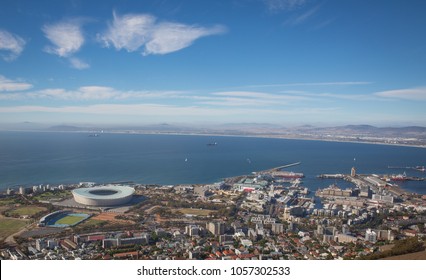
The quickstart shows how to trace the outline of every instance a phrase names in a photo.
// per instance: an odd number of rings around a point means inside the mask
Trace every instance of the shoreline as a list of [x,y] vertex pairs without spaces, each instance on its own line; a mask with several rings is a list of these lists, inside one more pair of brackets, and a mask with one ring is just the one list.
[[[222,137],[245,138],[271,139],[294,140],[329,142],[344,143],[361,144],[380,145],[400,147],[426,148],[426,146],[422,146],[398,144],[376,142],[348,141],[333,139],[318,139],[308,138],[288,137],[284,135],[271,135],[263,134],[265,135],[242,134],[225,134],[203,133],[190,133],[168,132],[141,132],[119,131],[103,131],[105,132],[98,133],[100,138],[104,134],[109,134],[152,135],[190,136],[213,137]],[[0,191],[4,191],[8,188],[16,189],[20,186],[28,187],[33,185],[43,184],[41,185],[49,184],[58,185],[62,184],[69,185],[78,184],[78,182],[62,181],[58,183],[50,182],[33,183],[8,185],[0,189]],[[0,131],[0,132],[37,133],[65,133],[82,134],[93,133],[93,131],[54,131],[38,130],[34,131],[6,130]],[[400,193],[402,192],[412,194],[417,193],[398,186],[395,190],[395,192]],[[203,184],[213,184],[219,180],[223,180],[244,175],[244,174],[222,178],[213,182],[209,182]],[[135,184],[149,184],[168,185],[156,182],[158,183],[135,182]],[[185,184],[202,184],[200,183],[189,182]],[[183,184],[182,182],[177,184]]]
[[[104,131],[100,133],[96,133],[100,136],[103,134],[114,134],[137,135],[162,135],[185,136],[202,136],[225,137],[236,137],[268,139],[298,140],[313,141],[327,142],[348,143],[359,144],[382,145],[386,146],[407,147],[419,148],[426,149],[426,143],[422,145],[406,144],[401,144],[381,142],[356,141],[350,140],[330,139],[302,137],[293,137],[285,135],[255,134],[224,134],[206,133],[164,132],[145,132],[123,131]],[[0,132],[20,132],[25,133],[29,132],[50,133],[93,133],[93,131],[87,131],[83,130],[79,131],[58,131],[36,130],[1,130]]]

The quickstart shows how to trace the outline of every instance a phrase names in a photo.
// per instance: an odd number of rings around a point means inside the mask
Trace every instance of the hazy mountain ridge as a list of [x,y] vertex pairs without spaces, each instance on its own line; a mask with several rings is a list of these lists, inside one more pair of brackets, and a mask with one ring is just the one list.
[[28,131],[73,132],[102,133],[137,133],[160,134],[178,134],[201,135],[219,135],[270,137],[280,138],[301,139],[336,141],[347,141],[362,142],[426,146],[426,127],[418,126],[390,127],[378,127],[366,124],[322,127],[306,125],[291,127],[282,126],[277,124],[259,123],[237,123],[198,125],[166,123],[139,125],[122,125],[106,126],[86,125],[82,126],[65,124],[49,126],[37,123],[24,122],[26,123],[2,125],[0,127],[3,130]]

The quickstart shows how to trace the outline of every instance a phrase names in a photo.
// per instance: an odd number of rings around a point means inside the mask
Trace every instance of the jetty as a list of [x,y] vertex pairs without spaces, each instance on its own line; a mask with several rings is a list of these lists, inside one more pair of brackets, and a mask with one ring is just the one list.
[[285,165],[261,171],[255,172],[253,173],[260,174],[266,173],[268,172],[279,171],[286,168],[299,165],[302,163],[300,162],[294,162],[296,163],[292,163]]

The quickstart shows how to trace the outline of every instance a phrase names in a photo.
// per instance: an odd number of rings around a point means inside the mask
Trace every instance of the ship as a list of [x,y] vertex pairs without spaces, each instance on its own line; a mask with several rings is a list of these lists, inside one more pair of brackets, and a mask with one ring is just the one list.
[[425,172],[426,170],[425,166],[416,166],[414,169],[418,171]]
[[394,181],[403,181],[407,180],[407,177],[405,171],[403,174],[393,175],[392,175],[390,179]]

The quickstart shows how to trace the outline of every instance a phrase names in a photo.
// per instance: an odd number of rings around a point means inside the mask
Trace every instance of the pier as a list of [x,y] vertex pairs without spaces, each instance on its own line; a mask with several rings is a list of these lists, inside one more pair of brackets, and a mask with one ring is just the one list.
[[280,171],[282,169],[294,166],[300,165],[302,163],[300,162],[296,162],[294,163],[293,163],[277,167],[261,171],[255,172],[253,173],[260,174],[270,172],[276,171]]
[[324,179],[342,179],[346,176],[343,174],[320,174],[322,175],[318,175],[317,178]]

